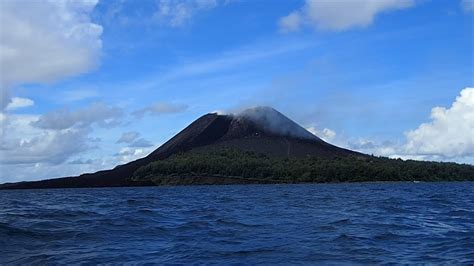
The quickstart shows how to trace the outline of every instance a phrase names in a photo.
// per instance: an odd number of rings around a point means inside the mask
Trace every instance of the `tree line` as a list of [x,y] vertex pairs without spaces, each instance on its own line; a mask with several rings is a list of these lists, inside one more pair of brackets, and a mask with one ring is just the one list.
[[358,156],[310,157],[302,159],[294,159],[270,157],[263,154],[235,149],[224,149],[220,150],[209,150],[193,151],[174,155],[166,159],[153,162],[138,169],[133,176],[133,180],[156,180],[162,178],[185,176],[228,176],[299,183],[308,182],[324,183],[329,182],[356,182],[379,181],[474,181],[474,166],[463,164],[394,159],[371,156],[364,157]]

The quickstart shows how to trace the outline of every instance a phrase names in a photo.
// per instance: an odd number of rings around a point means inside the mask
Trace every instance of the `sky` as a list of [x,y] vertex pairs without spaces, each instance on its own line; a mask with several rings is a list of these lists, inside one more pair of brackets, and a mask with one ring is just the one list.
[[141,1],[123,0],[2,0],[0,8],[0,183],[68,176],[110,168],[147,155],[200,116],[210,112],[232,113],[245,108],[263,105],[273,107],[323,139],[336,145],[370,154],[394,158],[443,161],[474,164],[474,0],[295,0],[281,1],[257,0],[145,0]]

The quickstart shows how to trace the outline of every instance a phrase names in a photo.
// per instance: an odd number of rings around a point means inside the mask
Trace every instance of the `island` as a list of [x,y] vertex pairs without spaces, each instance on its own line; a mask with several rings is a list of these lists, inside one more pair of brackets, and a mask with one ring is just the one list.
[[215,113],[210,113],[200,117],[168,141],[147,156],[112,169],[73,177],[65,177],[38,181],[0,184],[0,189],[66,188],[177,185],[248,184],[297,183],[371,182],[386,181],[474,181],[474,166],[465,164],[394,159],[373,156],[338,147],[322,140],[276,110],[270,107],[254,107],[235,114],[224,115]]

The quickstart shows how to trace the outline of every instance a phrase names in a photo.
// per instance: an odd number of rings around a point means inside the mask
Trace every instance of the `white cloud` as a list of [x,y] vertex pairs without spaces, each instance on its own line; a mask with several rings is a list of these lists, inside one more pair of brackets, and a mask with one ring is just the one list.
[[292,12],[288,15],[280,19],[279,24],[280,30],[285,32],[298,30],[302,25],[309,25],[318,29],[339,31],[355,27],[364,27],[370,25],[378,14],[383,12],[400,9],[408,8],[414,5],[414,0],[351,0],[347,1],[321,0],[306,0],[305,5],[300,9]]
[[336,135],[335,131],[331,130],[327,128],[324,128],[322,134],[323,132],[323,136],[329,140],[333,139]]
[[368,139],[361,138],[359,139],[346,141],[343,146],[353,150],[368,154],[372,154],[378,156],[393,157],[397,158],[401,156],[395,155],[399,153],[398,148],[399,146],[389,141],[379,142]]
[[389,141],[380,142],[369,139],[341,139],[337,138],[333,139],[338,145],[364,153],[395,158],[421,160],[450,161],[474,163],[474,88],[465,88],[456,99],[450,108],[441,107],[433,107],[431,113],[431,122],[423,123],[416,128],[405,133],[406,139],[400,143],[389,142]]
[[60,177],[73,176],[83,173],[89,173],[99,171],[99,170],[110,169],[116,165],[116,158],[106,159],[83,160],[79,159],[75,159],[68,163],[54,164],[43,162],[27,164],[22,164],[21,166],[13,164],[0,164],[0,183],[7,182],[14,182],[38,180]]
[[46,83],[86,72],[97,65],[101,47],[101,40],[102,26],[91,22],[90,15],[97,2],[93,0],[61,1],[52,0],[46,1],[30,1],[26,0],[10,1],[1,1],[0,16],[0,68],[3,72],[0,76],[0,86],[2,101],[1,109],[5,108],[9,101],[7,90],[12,86],[25,83]]
[[334,140],[336,136],[336,132],[330,129],[326,128],[322,129],[324,130],[319,130],[314,126],[310,126],[305,129],[307,130],[313,134],[317,136],[327,142],[330,142]]
[[280,19],[279,23],[280,29],[281,31],[286,32],[296,31],[299,30],[302,22],[302,17],[300,13],[296,11],[292,12],[288,15]]
[[474,10],[474,0],[462,0],[461,3],[461,5],[464,11],[467,12],[473,12]]
[[306,130],[317,136],[323,140],[331,144],[344,148],[352,150],[371,155],[381,156],[394,158],[405,157],[398,155],[400,152],[400,145],[389,141],[385,141],[381,142],[366,138],[347,138],[343,136],[338,135],[334,130],[328,128],[318,129],[318,127],[313,125],[306,127]]
[[[4,113],[0,112],[0,174],[0,183],[12,181],[33,180],[63,176],[75,175],[86,172],[92,172],[113,167],[118,163],[122,163],[142,157],[153,149],[150,141],[140,137],[138,133],[127,140],[127,147],[121,150],[120,155],[114,156],[109,153],[119,147],[110,146],[110,141],[101,142],[99,137],[93,135],[93,125],[108,126],[120,121],[122,113],[121,109],[108,106],[100,102],[77,110],[60,110],[42,115],[31,115]],[[101,159],[90,159],[99,157]]]
[[420,125],[417,129],[406,132],[407,142],[404,148],[406,154],[437,156],[452,158],[457,157],[474,156],[474,88],[465,88],[456,99],[450,108],[438,107],[434,107],[431,112],[431,121]]
[[17,97],[13,97],[6,107],[6,110],[9,111],[26,107],[32,106],[34,105],[34,101],[30,99],[26,98]]
[[243,69],[247,72],[249,68],[255,67],[255,65],[260,64],[269,60],[275,60],[276,58],[288,56],[290,54],[300,52],[313,46],[314,43],[300,41],[298,42],[276,42],[254,43],[232,50],[217,54],[207,58],[195,58],[181,61],[180,63],[167,69],[167,71],[155,73],[148,79],[141,80],[137,82],[126,86],[128,87],[139,88],[143,90],[150,89],[167,84],[175,84],[178,82],[196,82],[192,79],[201,79],[208,78],[215,79],[218,75],[222,76],[226,73],[232,75],[236,72]]
[[4,115],[1,125],[2,134],[0,140],[0,164],[15,164],[48,163],[57,164],[63,162],[72,155],[86,150],[90,148],[88,144],[88,135],[90,131],[86,129],[72,129],[57,131],[47,130],[43,130],[32,127],[30,124],[39,118],[33,115]]
[[140,135],[141,134],[135,131],[131,131],[129,132],[124,132],[121,136],[117,141],[116,143],[130,143],[136,140]]
[[117,154],[115,154],[120,163],[125,163],[141,158],[145,156],[151,151],[150,149],[138,148],[128,147],[124,147],[126,148],[122,148]]
[[58,100],[61,102],[68,102],[81,101],[86,99],[90,100],[92,98],[96,98],[100,95],[96,89],[73,89],[75,90],[64,91],[61,95]]
[[96,124],[103,127],[107,127],[114,126],[120,123],[123,113],[121,108],[108,106],[103,103],[95,103],[84,108],[73,111],[67,109],[57,110],[40,116],[37,121],[32,122],[32,125],[38,128],[45,129],[59,130],[74,127],[87,127],[93,124]]
[[157,115],[166,114],[178,113],[187,110],[188,106],[186,105],[175,104],[159,102],[152,105],[138,110],[134,112],[133,113],[134,116],[139,117],[137,118],[142,117],[147,114]]
[[217,0],[159,0],[158,3],[158,8],[153,17],[158,21],[162,23],[170,25],[172,27],[179,27],[184,25],[189,22],[196,13],[203,10],[208,10],[216,7],[218,4]]
[[143,138],[139,138],[141,139],[138,139],[129,144],[129,147],[141,148],[150,147],[154,146],[153,143]]
[[140,137],[140,133],[133,131],[129,132],[124,132],[119,139],[118,139],[116,143],[127,143],[129,148],[130,147],[141,148],[154,146],[153,145],[150,141],[149,141],[143,138],[138,138]]
[[86,159],[88,160],[80,158],[78,159],[73,160],[67,163],[72,164],[90,164],[94,163],[94,160],[90,159]]
[[[91,137],[92,131],[91,125],[108,126],[118,124],[122,115],[122,109],[108,106],[99,102],[75,111],[60,110],[42,115],[20,115],[4,113],[0,113],[0,166],[2,173],[9,173],[3,181],[0,177],[0,182],[14,180],[21,177],[25,177],[27,168],[33,176],[26,176],[28,180],[59,175],[68,175],[72,173],[80,173],[79,169],[88,170],[101,170],[104,165],[96,163],[91,164],[87,167],[73,167],[77,172],[72,171],[70,167],[63,163],[79,154],[96,148],[101,139]],[[17,167],[22,169],[16,172]],[[106,165],[112,165],[109,161]],[[79,165],[77,160],[75,165]]]
[[42,133],[42,134],[31,139],[12,139],[7,142],[6,145],[1,147],[0,164],[20,164],[45,163],[60,164],[73,155],[90,149],[90,147],[87,143],[87,133],[82,130],[67,130],[58,132],[46,131]]
[[70,128],[54,130],[35,127],[31,124],[39,120],[39,115],[31,115],[0,113],[0,183],[17,181],[36,180],[56,177],[76,175],[87,172],[92,172],[112,168],[123,161],[107,152],[116,149],[105,144],[96,136],[90,127],[84,127],[74,126]]
[[229,113],[223,110],[213,110],[215,111],[211,111],[210,113],[214,113],[218,115],[225,115],[229,114]]

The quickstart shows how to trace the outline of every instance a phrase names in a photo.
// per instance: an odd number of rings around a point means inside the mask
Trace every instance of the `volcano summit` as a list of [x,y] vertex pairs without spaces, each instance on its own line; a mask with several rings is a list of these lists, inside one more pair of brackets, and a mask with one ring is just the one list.
[[474,166],[460,164],[412,161],[405,161],[371,156],[334,146],[322,140],[271,107],[255,107],[234,115],[222,115],[211,113],[202,116],[146,157],[118,166],[113,169],[72,177],[59,178],[39,181],[4,184],[0,188],[7,189],[91,187],[138,186],[196,184],[292,183],[311,182],[399,181],[420,180],[428,181],[449,180],[474,180]]

